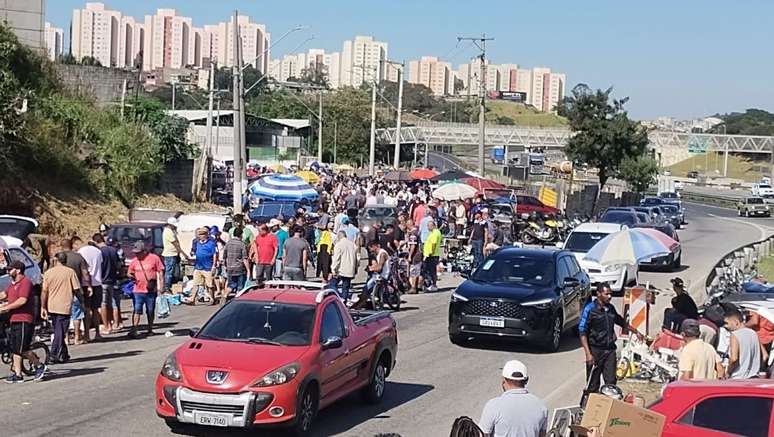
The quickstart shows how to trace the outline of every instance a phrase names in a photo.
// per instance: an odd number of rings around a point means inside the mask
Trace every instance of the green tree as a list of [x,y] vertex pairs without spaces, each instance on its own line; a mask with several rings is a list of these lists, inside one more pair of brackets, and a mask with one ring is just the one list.
[[330,88],[328,78],[328,69],[324,64],[314,63],[302,70],[301,77],[297,80],[300,82],[323,87],[327,89]]
[[102,66],[101,62],[97,59],[95,57],[89,56],[85,56],[80,60],[80,64],[86,66]]
[[610,177],[617,174],[623,161],[629,158],[638,158],[645,154],[648,143],[647,130],[638,122],[630,120],[624,106],[628,98],[617,100],[611,98],[612,89],[592,91],[587,85],[579,84],[572,91],[571,95],[562,100],[558,106],[558,114],[566,118],[573,133],[564,150],[568,157],[575,162],[584,163],[598,170],[600,192]]
[[658,166],[655,160],[649,156],[641,156],[637,157],[627,157],[621,164],[618,171],[618,178],[627,182],[631,190],[638,192],[642,192],[648,189],[651,184],[655,182],[658,171]]
[[732,135],[755,135],[770,136],[774,135],[774,114],[758,109],[748,109],[743,113],[733,113],[715,116],[722,119],[724,123],[715,126],[709,131],[713,133],[726,133]]
[[188,121],[183,118],[167,114],[164,106],[158,100],[140,97],[142,98],[132,99],[127,107],[126,117],[131,120],[150,129],[152,134],[158,142],[158,152],[156,156],[163,163],[180,159],[188,159],[196,156],[199,151],[197,147],[187,141]]

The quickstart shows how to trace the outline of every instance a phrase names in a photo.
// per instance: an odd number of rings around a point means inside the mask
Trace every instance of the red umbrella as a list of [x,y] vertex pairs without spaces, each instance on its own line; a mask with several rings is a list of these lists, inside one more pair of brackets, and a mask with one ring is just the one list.
[[409,174],[410,177],[415,180],[428,180],[438,175],[439,173],[433,170],[428,169],[424,168],[417,168],[419,169],[412,170]]
[[478,178],[473,177],[469,178],[463,178],[462,181],[467,184],[477,189],[479,194],[484,193],[484,190],[490,189],[497,190],[506,188],[505,185],[499,183],[495,181],[488,179]]

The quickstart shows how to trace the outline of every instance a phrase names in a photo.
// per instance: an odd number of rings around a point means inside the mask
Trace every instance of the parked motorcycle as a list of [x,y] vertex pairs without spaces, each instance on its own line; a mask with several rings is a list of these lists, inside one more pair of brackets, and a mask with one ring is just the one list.
[[526,244],[548,244],[560,241],[559,229],[561,225],[559,225],[560,222],[552,218],[544,221],[536,215],[531,217],[527,222],[528,226],[524,228],[520,235],[520,240]]

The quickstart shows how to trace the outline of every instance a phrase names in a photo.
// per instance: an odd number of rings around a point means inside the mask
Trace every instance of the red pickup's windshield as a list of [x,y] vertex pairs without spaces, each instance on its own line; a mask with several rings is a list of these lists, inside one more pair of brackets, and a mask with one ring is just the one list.
[[274,344],[289,346],[296,346],[309,345],[310,343],[316,307],[311,305],[290,304],[275,302],[267,302],[244,300],[235,300],[218,312],[198,333],[197,338],[227,341]]

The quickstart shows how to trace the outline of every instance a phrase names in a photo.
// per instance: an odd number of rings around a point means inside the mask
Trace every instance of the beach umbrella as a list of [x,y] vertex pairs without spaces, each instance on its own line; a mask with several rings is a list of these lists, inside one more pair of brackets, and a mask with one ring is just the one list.
[[320,179],[319,175],[314,172],[305,170],[296,173],[295,175],[302,178],[303,180],[309,184],[317,184],[320,180]]
[[403,170],[393,170],[384,175],[384,179],[388,181],[407,182],[412,180],[412,178],[409,171]]
[[649,228],[629,228],[609,235],[597,242],[585,255],[584,259],[596,262],[602,265],[624,264],[629,265],[634,265],[652,258],[669,255],[679,244],[679,243],[657,229]]
[[428,169],[424,168],[419,168],[411,171],[409,174],[412,180],[428,180],[435,176],[437,176],[439,173],[433,170]]
[[450,182],[442,185],[432,192],[432,197],[438,199],[447,201],[458,200],[462,200],[474,197],[476,194],[476,189],[467,184],[456,182]]
[[274,164],[276,165],[269,166],[269,169],[277,173],[284,173],[287,171],[286,167],[281,164]]
[[431,181],[436,182],[443,181],[460,180],[465,178],[469,178],[472,176],[464,171],[457,169],[453,170],[450,170],[442,173],[430,178]]
[[461,179],[461,181],[475,188],[479,194],[485,193],[483,192],[488,189],[497,190],[501,190],[506,188],[505,185],[489,179],[470,177]]
[[294,175],[285,175],[276,174],[264,176],[250,185],[249,190],[250,194],[255,197],[266,200],[283,201],[309,201],[316,200],[319,196],[316,190],[304,181],[301,177]]

